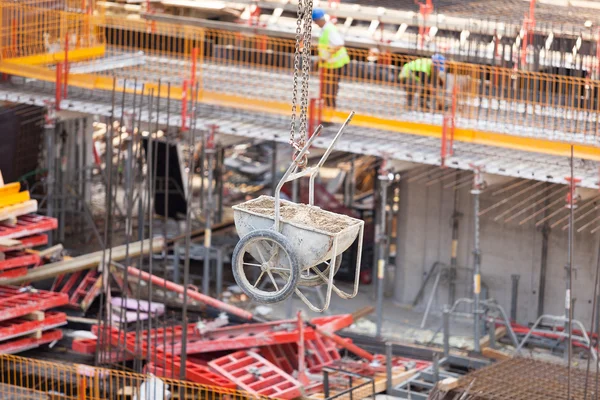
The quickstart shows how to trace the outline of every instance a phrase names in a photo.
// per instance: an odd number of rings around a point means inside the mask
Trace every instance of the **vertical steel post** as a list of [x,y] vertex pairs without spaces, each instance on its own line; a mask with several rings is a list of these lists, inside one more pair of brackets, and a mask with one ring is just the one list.
[[482,182],[481,174],[479,169],[475,169],[473,188],[471,192],[473,194],[474,218],[474,247],[473,254],[474,260],[473,283],[473,293],[474,301],[473,306],[474,328],[474,351],[478,353],[480,350],[480,308],[481,281],[481,271],[480,230],[480,219],[479,215],[480,209],[480,197]]
[[[462,214],[458,211],[459,197],[459,190],[454,190],[454,196],[452,220],[452,230],[451,253],[450,266],[448,276],[449,283],[448,304],[454,304],[456,293],[456,279],[458,248],[459,225],[459,221]],[[459,181],[461,175],[460,172],[456,174],[455,182]]]
[[512,295],[511,296],[511,312],[510,316],[512,322],[517,320],[518,293],[518,287],[520,276],[521,275],[516,274],[512,274],[511,277],[512,281],[511,290]]
[[450,310],[449,306],[445,305],[443,311],[443,343],[444,355],[446,358],[449,354],[449,348],[450,326]]
[[495,344],[496,340],[495,335],[495,320],[493,319],[488,323],[489,346],[491,349],[495,349]]
[[382,166],[378,178],[380,182],[381,191],[380,202],[380,218],[376,230],[378,245],[377,280],[376,315],[377,322],[376,325],[376,336],[381,338],[383,318],[383,303],[384,287],[387,247],[388,238],[386,234],[386,223],[387,191],[389,184],[393,178],[393,175],[388,173],[385,167],[385,160]]
[[217,126],[214,125],[210,127],[210,131],[207,139],[204,144],[206,148],[208,177],[207,178],[207,192],[205,204],[205,224],[204,247],[204,264],[202,288],[204,295],[209,295],[210,272],[212,241],[212,225],[213,203],[213,160],[215,152],[215,145],[214,143]]
[[63,98],[66,99],[68,95],[68,83],[69,63],[68,59],[69,45],[69,36],[68,31],[65,35],[65,39],[64,68],[63,90]]
[[[55,160],[54,155],[56,154],[55,143],[55,139],[57,127],[56,124],[46,127],[46,141],[47,173],[46,184],[47,186],[46,213],[48,217],[54,217],[54,196],[55,174]],[[49,246],[53,246],[53,231],[51,230],[47,232]]]
[[433,378],[434,384],[438,382],[440,380],[439,377],[439,353],[435,352],[433,354]]
[[276,176],[277,174],[277,143],[276,141],[272,141],[272,146],[271,167],[271,190],[272,196],[275,196],[275,192],[277,185],[278,181]]
[[393,387],[392,366],[392,343],[388,342],[387,341],[385,345],[386,351],[386,379],[387,377],[386,384],[386,389],[388,394],[390,394]]
[[299,201],[299,179],[296,179],[291,182],[292,188],[292,201],[296,203],[300,202]]
[[323,385],[324,395],[325,399],[328,399],[330,397],[329,384],[329,374],[327,370],[325,369],[323,369]]
[[223,290],[223,271],[224,261],[223,252],[221,248],[216,248],[216,264],[217,262],[216,269],[216,293],[218,298],[220,298]]

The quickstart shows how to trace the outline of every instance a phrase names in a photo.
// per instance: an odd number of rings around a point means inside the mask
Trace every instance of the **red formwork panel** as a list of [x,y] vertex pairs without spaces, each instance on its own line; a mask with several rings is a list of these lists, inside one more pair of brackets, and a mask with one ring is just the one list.
[[79,284],[73,292],[69,300],[69,304],[74,307],[79,308],[86,311],[100,292],[101,288],[101,278],[100,273],[96,270],[90,270],[85,274]]
[[[305,340],[305,359],[306,367],[312,371],[319,371],[321,367],[329,365],[337,360],[341,359],[338,346],[331,340],[320,335],[316,335],[314,339],[310,340]],[[269,361],[288,373],[291,373],[298,368],[298,346],[294,343],[288,343],[269,346],[260,347],[260,354]]]
[[[297,327],[297,320],[284,320],[272,322],[255,324],[244,324],[216,329],[202,336],[188,339],[187,350],[188,354],[204,353],[222,351],[232,351],[256,347],[269,346],[288,343],[297,343],[300,337]],[[352,324],[352,315],[345,314],[336,316],[315,318],[310,322],[330,332],[345,328]],[[304,331],[304,340],[314,340],[317,335],[312,328],[308,327]],[[181,343],[177,343],[172,350],[174,354],[181,354]]]
[[[187,359],[185,366],[185,376],[187,380],[198,383],[211,386],[217,386],[232,389],[236,389],[236,384],[226,377],[213,371],[207,366],[194,363]],[[166,354],[158,350],[156,351],[157,366],[165,366],[170,369],[175,376],[179,377],[182,363],[180,357],[178,356]]]
[[13,354],[36,348],[42,345],[51,343],[62,338],[62,330],[51,330],[49,331],[43,332],[40,338],[27,337],[8,341],[4,343],[0,343],[0,354]]
[[96,350],[98,341],[90,338],[91,339],[77,339],[73,340],[72,345],[72,350],[79,353],[88,354],[94,354]]
[[[181,369],[181,358],[156,348],[154,338],[158,339],[159,343],[166,339],[167,343],[176,338],[180,341],[182,330],[181,326],[170,327],[154,329],[150,331],[151,338],[150,349],[148,346],[148,331],[143,332],[138,336],[135,331],[125,333],[113,327],[99,328],[93,329],[93,333],[99,336],[104,334],[113,346],[118,346],[126,348],[131,353],[141,353],[142,356],[151,359],[156,359],[158,366],[168,366],[178,377]],[[235,388],[236,385],[222,376],[210,370],[207,366],[194,363],[187,359],[186,366],[186,378],[191,381],[202,384],[230,388]],[[193,332],[194,328],[192,324],[187,330]]]
[[266,359],[287,373],[290,374],[298,368],[298,349],[296,345],[292,343],[287,343],[278,345],[266,346],[260,348],[260,354]]
[[250,393],[258,395],[281,399],[292,399],[301,396],[301,390],[302,384],[291,376],[267,360],[256,353],[251,351],[239,351],[214,360],[209,362],[210,367],[236,384],[242,389]]
[[24,237],[18,239],[21,243],[16,246],[0,246],[0,252],[17,251],[15,250],[27,249],[46,245],[48,242],[48,236],[45,234],[39,234],[35,235]]
[[305,341],[306,356],[305,357],[307,367],[311,369],[320,368],[331,364],[337,360],[341,359],[337,345],[331,340],[320,335],[316,335],[315,339],[311,340]]
[[15,268],[8,270],[0,272],[0,278],[12,278],[16,277],[25,276],[27,273],[29,269],[28,267],[18,267],[20,268]]
[[39,331],[44,331],[56,328],[67,323],[66,314],[61,312],[46,312],[43,320],[32,320],[24,318],[17,318],[9,320],[0,321],[0,342]]
[[34,291],[11,286],[0,286],[0,321],[17,318],[36,311],[46,310],[68,304],[68,295],[57,293],[39,290]]
[[5,222],[0,224],[0,237],[16,239],[23,237],[45,232],[56,229],[58,225],[57,219],[33,214],[19,216],[15,225],[11,225]]
[[36,254],[31,254],[26,252],[20,251],[15,251],[11,252],[5,253],[5,259],[0,262],[0,271],[9,270],[14,268],[23,267],[33,266],[39,264],[41,260],[40,256]]

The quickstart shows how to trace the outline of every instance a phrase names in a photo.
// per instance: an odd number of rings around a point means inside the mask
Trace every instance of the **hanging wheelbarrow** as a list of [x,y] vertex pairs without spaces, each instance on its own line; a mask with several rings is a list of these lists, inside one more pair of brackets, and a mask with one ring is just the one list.
[[[344,299],[355,297],[358,291],[364,227],[364,221],[324,210],[314,205],[314,180],[353,116],[353,111],[338,132],[317,165],[303,169],[299,166],[322,127],[318,128],[297,155],[276,187],[275,197],[262,196],[233,207],[235,224],[240,239],[233,253],[232,264],[234,278],[242,291],[255,301],[263,303],[274,303],[286,300],[294,291],[313,311],[321,312],[328,308],[333,290]],[[354,288],[353,293],[346,293],[335,286],[333,279],[340,265],[343,253],[358,239]],[[284,183],[309,176],[309,204],[300,204],[280,199],[280,191]],[[327,293],[323,307],[315,307],[298,288],[327,285]]]

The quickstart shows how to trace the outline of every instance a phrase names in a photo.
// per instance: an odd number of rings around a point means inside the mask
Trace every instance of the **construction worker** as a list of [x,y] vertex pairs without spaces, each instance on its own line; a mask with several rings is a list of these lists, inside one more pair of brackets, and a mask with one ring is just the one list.
[[323,94],[326,107],[335,108],[337,95],[339,88],[339,83],[343,67],[349,63],[350,59],[344,44],[344,40],[334,24],[327,20],[325,12],[321,9],[313,9],[312,16],[312,20],[322,29],[318,44],[319,62],[319,67],[323,69]]
[[420,104],[421,108],[426,108],[427,101],[432,99],[435,90],[444,86],[444,82],[440,75],[445,72],[445,57],[439,54],[435,54],[430,58],[420,58],[407,63],[403,66],[399,75],[399,80],[406,90],[407,96],[407,103],[408,107],[412,107],[414,94],[418,92],[420,97]]

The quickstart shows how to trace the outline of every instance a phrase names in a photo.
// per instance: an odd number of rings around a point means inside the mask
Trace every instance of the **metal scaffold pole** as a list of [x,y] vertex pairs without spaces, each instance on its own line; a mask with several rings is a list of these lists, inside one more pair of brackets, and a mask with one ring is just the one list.
[[387,172],[384,161],[381,167],[378,178],[380,182],[381,193],[380,198],[380,215],[378,227],[376,227],[378,246],[377,279],[376,310],[376,333],[377,337],[381,337],[383,320],[383,306],[384,286],[387,248],[388,238],[386,233],[387,207],[387,190],[389,185],[393,178],[393,174]]
[[473,189],[470,191],[473,196],[474,218],[474,246],[473,255],[474,259],[473,274],[473,297],[474,301],[473,306],[474,328],[474,352],[480,352],[480,338],[481,334],[480,329],[480,304],[481,282],[481,270],[480,229],[480,219],[479,215],[480,209],[480,195],[483,183],[480,169],[476,167],[474,176]]

